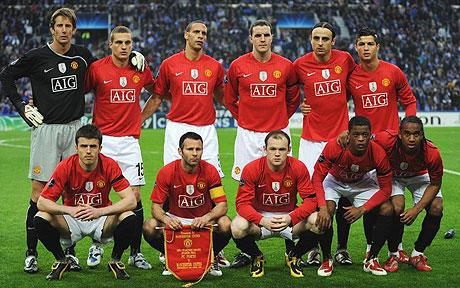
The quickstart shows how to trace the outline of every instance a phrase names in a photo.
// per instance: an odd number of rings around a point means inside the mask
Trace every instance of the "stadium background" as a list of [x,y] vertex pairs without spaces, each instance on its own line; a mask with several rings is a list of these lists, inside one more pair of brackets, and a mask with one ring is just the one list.
[[[83,22],[79,22],[76,43],[87,46],[98,58],[108,54],[107,35],[109,30],[118,24],[131,27],[136,42],[134,48],[145,55],[152,70],[156,72],[162,60],[184,48],[183,29],[190,20],[201,19],[208,23],[208,43],[206,52],[223,63],[226,68],[233,59],[250,50],[247,34],[250,23],[261,17],[271,21],[275,28],[274,51],[292,60],[311,50],[308,36],[312,26],[320,20],[331,22],[338,30],[336,48],[346,50],[356,57],[353,47],[354,36],[359,27],[366,25],[376,29],[382,38],[380,58],[396,64],[405,72],[417,98],[417,111],[434,112],[448,112],[459,118],[460,98],[459,75],[460,1],[353,1],[301,1],[295,0],[270,2],[254,0],[244,1],[151,1],[8,1],[0,3],[0,66],[5,66],[32,48],[40,46],[50,39],[48,27],[50,13],[63,5],[73,8]],[[306,268],[306,279],[291,279],[283,265],[282,246],[279,242],[270,240],[260,246],[268,258],[266,277],[257,281],[250,280],[246,270],[225,270],[222,279],[207,279],[199,285],[232,287],[236,278],[239,286],[262,287],[272,286],[274,280],[283,287],[309,285],[319,287],[364,287],[368,286],[395,287],[415,284],[420,287],[459,287],[460,277],[454,256],[460,251],[458,239],[442,240],[442,232],[460,222],[456,205],[460,199],[456,192],[460,184],[460,165],[457,160],[460,128],[427,128],[427,134],[440,147],[447,170],[443,185],[445,200],[445,213],[440,232],[427,254],[434,269],[433,273],[422,274],[409,267],[403,267],[402,271],[379,280],[362,272],[359,262],[363,252],[364,239],[360,223],[353,226],[350,247],[355,263],[351,268],[339,267],[330,279],[320,279],[313,268]],[[29,133],[24,131],[0,132],[0,182],[3,186],[0,195],[0,214],[3,218],[0,225],[0,284],[19,287],[49,287],[44,279],[52,260],[41,246],[39,262],[41,272],[37,275],[26,275],[22,271],[24,247],[24,212],[30,189],[27,176]],[[94,270],[84,269],[83,273],[67,273],[63,281],[52,284],[58,287],[76,287],[97,285],[101,287],[151,285],[157,281],[161,286],[178,287],[178,281],[160,276],[161,266],[155,265],[154,270],[146,272],[128,268],[132,278],[128,283],[114,283],[104,267]],[[148,197],[157,171],[161,167],[163,130],[144,130],[141,141],[146,169],[147,184],[142,190],[144,203],[149,203]],[[221,159],[226,176],[223,181],[231,204],[233,203],[237,184],[229,178],[233,157],[234,129],[219,129]],[[25,127],[4,95],[0,95],[0,130],[21,130]],[[420,227],[420,216],[417,223],[406,229],[405,246],[410,250]],[[19,81],[19,92],[27,99],[31,94],[29,81],[24,79]],[[152,263],[157,264],[157,254],[143,242],[143,250]],[[80,259],[84,263],[89,242],[85,241],[77,246]],[[300,130],[293,129],[294,152],[296,156]],[[218,107],[218,114],[228,121],[232,121],[224,107]],[[155,117],[163,117],[168,110],[168,104],[164,103]],[[232,243],[225,250],[229,259],[236,251]],[[87,95],[87,114],[91,115],[92,95]],[[230,204],[230,217],[235,215],[234,206]],[[145,209],[146,216],[150,214],[149,209]],[[386,257],[382,251],[381,262]]]

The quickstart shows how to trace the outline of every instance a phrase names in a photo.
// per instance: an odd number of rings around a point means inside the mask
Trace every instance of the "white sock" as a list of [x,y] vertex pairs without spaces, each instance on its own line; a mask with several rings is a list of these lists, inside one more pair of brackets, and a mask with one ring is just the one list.
[[395,252],[388,251],[388,257],[395,256],[397,257],[398,256],[398,252],[397,251]]
[[401,250],[403,250],[402,242],[400,243],[399,243],[398,247],[398,251]]
[[412,252],[411,257],[414,257],[418,256],[423,255],[423,252],[416,251],[415,248]]

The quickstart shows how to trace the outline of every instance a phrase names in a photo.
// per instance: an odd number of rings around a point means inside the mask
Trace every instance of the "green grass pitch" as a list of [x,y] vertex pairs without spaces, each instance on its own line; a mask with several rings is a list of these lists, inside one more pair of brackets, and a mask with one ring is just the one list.
[[[428,273],[417,272],[414,268],[403,264],[399,272],[383,277],[374,276],[363,272],[361,262],[364,255],[365,243],[361,220],[352,226],[349,248],[354,261],[352,267],[336,266],[332,277],[322,278],[316,275],[316,268],[310,267],[304,269],[305,278],[292,279],[284,262],[284,241],[275,239],[259,242],[259,246],[266,256],[265,276],[259,279],[251,279],[247,267],[240,269],[223,269],[224,277],[217,278],[208,275],[197,287],[369,287],[460,287],[460,270],[456,261],[460,251],[459,235],[450,240],[443,239],[443,233],[450,227],[460,229],[460,215],[458,205],[460,198],[457,190],[460,185],[460,136],[460,128],[426,128],[426,134],[440,148],[444,162],[444,168],[451,172],[444,174],[442,189],[444,200],[444,217],[441,224],[441,229],[430,247],[425,252],[434,271]],[[44,280],[53,262],[52,255],[39,243],[39,273],[30,276],[22,271],[25,247],[25,214],[30,194],[30,186],[27,174],[30,132],[0,132],[0,178],[1,182],[0,203],[1,222],[0,229],[0,287],[179,287],[182,283],[172,277],[161,276],[162,267],[158,260],[158,254],[143,241],[142,251],[154,267],[147,272],[128,267],[128,273],[132,276],[129,281],[118,281],[113,279],[106,266],[112,246],[108,244],[103,261],[104,265],[92,270],[86,267],[87,250],[90,244],[89,238],[77,243],[77,254],[84,269],[80,272],[67,272],[61,281],[50,283]],[[143,130],[141,140],[147,184],[142,190],[143,203],[146,218],[150,216],[150,204],[149,197],[157,171],[161,167],[164,130]],[[220,144],[220,158],[226,177],[222,180],[229,202],[229,214],[232,218],[235,214],[234,202],[238,184],[231,178],[235,129],[220,129],[218,132]],[[421,225],[422,213],[414,224],[405,229],[404,246],[407,251],[411,251]],[[294,155],[297,157],[300,129],[292,129]],[[230,242],[225,251],[227,258],[232,259],[236,252],[234,243]],[[386,260],[386,245],[379,256],[382,263]],[[122,260],[127,264],[127,252]],[[333,251],[337,240],[334,236]]]

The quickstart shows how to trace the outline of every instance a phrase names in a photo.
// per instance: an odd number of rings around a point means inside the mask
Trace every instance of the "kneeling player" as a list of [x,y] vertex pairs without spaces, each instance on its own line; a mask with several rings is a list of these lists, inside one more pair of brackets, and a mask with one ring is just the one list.
[[[218,255],[221,250],[227,245],[230,239],[230,219],[227,215],[227,203],[226,196],[221,183],[220,175],[214,166],[201,159],[203,152],[203,140],[199,134],[192,132],[187,132],[180,137],[178,151],[181,158],[172,162],[161,168],[157,175],[156,182],[151,195],[152,205],[152,217],[144,223],[144,237],[151,246],[164,254],[164,238],[161,230],[156,229],[156,227],[167,227],[174,230],[179,230],[184,225],[191,225],[193,229],[202,229],[208,225],[217,224],[217,228],[213,232],[213,249],[214,255]],[[214,276],[221,276],[222,272],[219,267],[218,262],[215,258],[209,273]],[[164,201],[168,201],[169,211],[165,212],[163,208]],[[170,275],[170,271],[164,267],[163,275]]]
[[[333,264],[331,252],[332,236],[333,234],[331,220],[334,214],[339,200],[342,196],[348,198],[353,205],[346,207],[345,218],[349,223],[353,223],[365,213],[378,213],[376,219],[372,237],[373,239],[370,251],[367,257],[363,268],[365,272],[370,272],[375,275],[386,275],[386,271],[381,267],[378,261],[378,254],[388,235],[393,212],[391,204],[388,200],[391,192],[391,182],[392,174],[389,162],[384,150],[377,144],[370,141],[371,129],[369,120],[361,115],[351,118],[348,126],[349,132],[347,148],[341,148],[334,138],[327,143],[315,166],[313,177],[313,185],[317,193],[319,210],[317,221],[320,228],[326,231],[320,242],[323,253],[323,261],[317,272],[319,276],[331,276],[333,269]],[[377,182],[373,173],[368,173],[375,169],[377,176]]]
[[[430,245],[439,229],[442,216],[443,206],[442,196],[440,191],[443,173],[443,165],[439,150],[429,141],[424,138],[423,124],[417,116],[408,116],[402,120],[399,132],[387,130],[376,134],[374,140],[385,149],[390,160],[394,175],[391,201],[394,207],[393,226],[388,241],[389,257],[384,267],[388,272],[398,271],[398,263],[411,263],[418,271],[430,271],[433,269],[427,264],[427,259],[423,253],[426,247]],[[423,221],[421,230],[410,258],[406,256],[405,260],[401,258],[402,242],[404,224],[411,225],[423,209],[427,210]],[[406,187],[412,193],[414,206],[404,212],[405,201],[404,192]]]
[[[305,241],[315,228],[317,201],[310,181],[310,177],[306,167],[302,162],[289,156],[290,148],[290,138],[286,133],[280,130],[269,132],[265,139],[265,148],[266,156],[253,161],[244,167],[240,181],[236,202],[237,215],[232,222],[232,235],[237,246],[242,252],[252,256],[251,277],[260,277],[264,275],[264,264],[265,260],[255,241],[277,236],[291,240],[301,238],[293,250],[288,255],[287,262],[292,277],[303,277],[302,267],[300,263],[300,258],[310,247],[305,247]],[[304,202],[297,208],[297,192]]]
[[[129,279],[124,265],[120,260],[124,251],[130,244],[135,220],[134,213],[130,211],[135,207],[136,201],[128,182],[123,176],[121,170],[114,160],[100,154],[102,135],[98,128],[92,125],[85,125],[76,132],[75,138],[77,153],[59,163],[40,196],[37,203],[39,211],[34,218],[34,223],[40,240],[49,251],[53,253],[56,260],[52,267],[52,272],[45,278],[49,280],[60,280],[70,264],[70,255],[66,257],[61,245],[68,247],[87,236],[104,243],[114,239],[114,245],[111,259],[108,264],[109,270],[113,272],[115,279]],[[112,205],[109,197],[109,193],[112,186],[122,200]],[[64,205],[55,203],[62,196],[64,200]]]

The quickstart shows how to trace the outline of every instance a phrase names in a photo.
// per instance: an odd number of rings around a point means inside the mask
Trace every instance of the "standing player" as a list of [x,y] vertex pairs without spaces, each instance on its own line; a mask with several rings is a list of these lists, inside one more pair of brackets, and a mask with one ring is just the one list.
[[[342,196],[348,198],[352,205],[345,207],[344,217],[349,223],[353,223],[366,213],[372,213],[375,207],[378,214],[372,236],[372,246],[363,268],[365,272],[370,272],[375,275],[386,275],[386,271],[381,267],[378,261],[378,254],[387,238],[391,224],[393,211],[391,204],[388,200],[391,193],[391,187],[392,171],[384,150],[377,143],[370,142],[371,134],[371,125],[367,118],[360,116],[356,116],[349,120],[348,128],[350,132],[347,147],[343,148],[333,139],[328,142],[318,160],[313,177],[313,183],[318,199],[318,205],[322,207],[326,206],[327,210],[320,209],[317,220],[318,226],[327,233],[323,234],[326,240],[322,242],[328,245],[322,246],[324,260],[318,271],[318,276],[331,276],[333,269],[333,263],[331,253],[331,248],[333,232],[330,218],[334,215],[338,201]],[[368,172],[376,170],[377,182],[373,173]]]
[[[388,243],[390,256],[384,266],[385,270],[389,272],[394,272],[398,270],[398,264],[400,257],[398,246],[402,241],[404,224],[411,225],[424,208],[426,212],[421,229],[409,262],[419,271],[429,271],[433,269],[427,264],[427,259],[423,252],[431,243],[439,229],[442,216],[443,206],[441,191],[443,168],[442,160],[438,149],[429,141],[425,139],[422,120],[415,116],[408,116],[401,121],[399,132],[388,130],[375,134],[374,140],[385,149],[390,160],[394,175],[391,201],[394,207],[393,223]],[[414,206],[404,212],[405,202],[404,192],[406,187],[412,193]]]
[[[250,272],[252,277],[262,277],[264,273],[264,264],[265,260],[255,241],[275,237],[281,237],[292,241],[294,237],[301,239],[289,254],[287,263],[292,277],[304,277],[300,259],[304,251],[305,238],[309,237],[309,230],[319,231],[315,227],[317,202],[307,169],[302,162],[289,156],[290,148],[290,138],[284,131],[276,130],[269,133],[265,139],[265,148],[266,156],[252,161],[245,166],[241,177],[236,200],[236,207],[238,215],[232,220],[232,234],[237,247],[243,252],[251,256],[252,264]],[[296,206],[298,193],[303,200],[302,204],[298,207]]]
[[[84,92],[83,81],[86,70],[91,63],[96,60],[86,48],[71,44],[72,38],[76,31],[76,16],[73,10],[68,8],[60,8],[53,13],[50,19],[50,30],[52,37],[52,42],[28,52],[23,56],[6,67],[0,74],[0,80],[3,87],[3,93],[8,96],[18,112],[29,126],[36,128],[32,130],[29,170],[29,177],[31,181],[31,196],[27,213],[26,222],[27,248],[24,271],[30,273],[38,272],[37,256],[37,238],[33,224],[33,217],[38,211],[36,202],[39,196],[55,167],[61,160],[75,153],[72,141],[77,130],[81,125],[80,120],[84,112]],[[34,107],[27,103],[22,103],[15,84],[16,80],[23,77],[30,78],[32,87]],[[137,62],[137,69],[142,70],[144,66],[142,59],[130,56],[131,64]],[[75,257],[71,267],[79,268],[78,259]]]
[[[313,175],[315,163],[329,139],[335,138],[346,129],[349,117],[348,112],[346,87],[347,79],[356,65],[352,57],[348,52],[332,49],[335,42],[336,33],[332,25],[326,22],[320,22],[313,27],[311,37],[312,52],[306,54],[295,61],[294,65],[298,78],[304,89],[305,100],[301,106],[303,111],[309,112],[304,115],[299,151],[299,158],[307,167],[311,176]],[[339,249],[335,258],[342,264],[351,264],[351,259],[347,251]],[[320,264],[319,250],[316,248],[309,252],[307,259],[308,264]]]
[[[144,223],[144,236],[147,242],[154,248],[164,254],[164,239],[161,231],[155,228],[159,226],[166,227],[176,230],[181,229],[181,225],[190,225],[194,228],[201,229],[210,224],[218,224],[218,228],[213,231],[213,251],[216,256],[210,271],[211,276],[222,276],[217,259],[217,255],[228,243],[231,237],[230,224],[230,218],[226,215],[228,207],[225,193],[223,189],[220,176],[216,168],[208,162],[201,160],[203,152],[203,139],[198,133],[188,132],[180,136],[178,152],[182,158],[174,161],[161,168],[157,175],[156,182],[151,195],[152,205],[152,217]],[[170,211],[164,211],[163,207],[166,202]],[[162,275],[170,275],[169,271],[165,268]]]
[[[52,35],[53,41],[40,48],[31,50],[5,68],[0,75],[4,93],[9,97],[19,113],[28,124],[33,127],[31,140],[29,177],[32,181],[32,190],[26,220],[27,248],[24,271],[30,273],[38,272],[37,257],[37,237],[33,223],[33,217],[38,211],[36,204],[40,194],[57,164],[62,160],[76,152],[72,143],[75,133],[81,125],[80,120],[84,112],[84,89],[83,85],[84,75],[89,64],[95,60],[87,49],[70,43],[76,30],[76,17],[74,11],[68,8],[60,8],[53,13],[50,20],[50,31]],[[29,77],[32,85],[34,107],[28,104],[23,104],[15,86],[15,80],[23,77]],[[43,119],[44,124],[40,125]]]
[[[186,43],[185,50],[173,55],[162,62],[154,89],[154,98],[171,98],[172,105],[170,111],[166,116],[167,122],[165,131],[164,160],[164,165],[181,158],[176,148],[180,138],[185,132],[192,131],[198,133],[204,139],[203,159],[215,166],[222,178],[224,176],[221,167],[218,154],[218,144],[217,133],[214,125],[216,114],[213,99],[222,104],[223,92],[224,69],[218,61],[205,54],[203,50],[207,39],[207,28],[204,22],[197,20],[188,24],[184,33]],[[150,105],[144,107],[142,121],[150,116],[158,108],[153,100]]]
[[[231,63],[227,76],[228,82],[225,87],[224,99],[225,105],[238,123],[237,133],[234,148],[234,162],[231,176],[236,180],[240,180],[241,172],[246,164],[264,155],[264,140],[268,132],[281,129],[289,135],[289,119],[295,112],[299,104],[300,94],[297,84],[297,78],[291,61],[272,52],[272,26],[267,20],[257,20],[249,28],[249,40],[253,47],[252,51],[239,57]],[[250,263],[249,256],[239,253],[231,266],[237,268]],[[293,247],[293,243],[286,242],[287,255]]]
[[[399,67],[378,58],[378,53],[380,46],[380,41],[376,32],[372,29],[366,28],[361,29],[358,34],[355,41],[355,50],[357,51],[360,63],[352,73],[349,78],[348,85],[348,90],[351,94],[354,102],[356,115],[366,117],[370,120],[373,133],[389,129],[397,131],[399,127],[398,102],[404,107],[406,116],[416,115],[416,99],[404,74]],[[339,245],[345,249],[347,245],[349,226],[338,218],[338,226],[340,227],[338,235]],[[373,228],[371,224],[372,220],[367,218],[372,215],[366,215],[363,222],[368,243],[366,252],[369,252],[371,240],[371,236]],[[399,252],[401,262],[408,262],[409,258],[400,245]]]
[[[137,205],[134,211],[136,218],[136,228],[129,259],[128,264],[143,269],[150,269],[151,265],[146,260],[140,251],[140,247],[142,238],[143,210],[140,194],[140,186],[145,185],[142,156],[138,140],[141,132],[141,110],[139,102],[140,94],[144,87],[151,92],[154,82],[151,72],[148,66],[143,72],[139,72],[129,65],[129,56],[132,50],[132,34],[129,28],[122,26],[117,26],[111,31],[109,46],[113,54],[97,61],[89,67],[85,81],[86,91],[95,89],[95,101],[93,113],[93,123],[102,131],[104,143],[101,153],[116,160],[122,170],[124,175],[129,181],[137,201]],[[97,266],[100,262],[100,257],[103,250],[98,244],[92,244],[87,263],[91,267]],[[151,97],[148,101],[155,101],[154,105],[158,106],[160,102]]]
[[[69,266],[69,262],[61,246],[69,246],[87,236],[105,243],[114,239],[114,245],[111,259],[108,267],[116,279],[130,279],[121,260],[122,253],[129,245],[134,228],[135,217],[131,211],[135,206],[135,198],[129,186],[129,182],[123,177],[121,170],[114,160],[101,154],[102,133],[94,125],[85,125],[76,132],[75,140],[77,154],[66,159],[59,163],[41,194],[37,203],[39,211],[35,217],[34,222],[39,239],[49,251],[53,253],[56,260],[52,267],[52,271],[45,279],[50,280],[60,280]],[[112,205],[109,196],[112,186],[122,200]],[[62,195],[63,205],[55,203]]]

